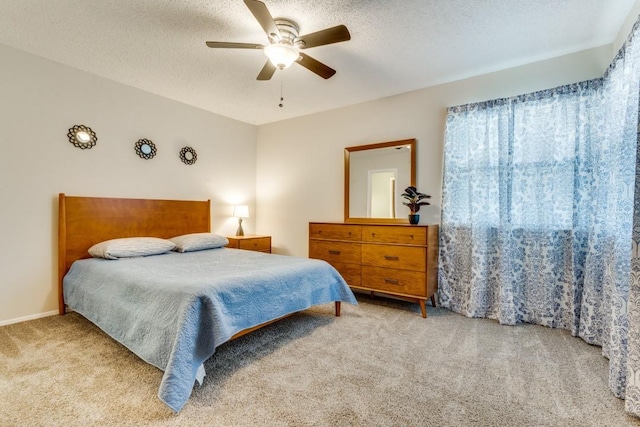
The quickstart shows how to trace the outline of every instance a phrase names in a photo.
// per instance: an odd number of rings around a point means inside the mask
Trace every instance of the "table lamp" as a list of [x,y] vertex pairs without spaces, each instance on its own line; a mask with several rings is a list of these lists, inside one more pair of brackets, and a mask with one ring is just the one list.
[[235,205],[233,213],[233,217],[238,218],[238,224],[239,224],[238,228],[236,232],[236,236],[244,236],[244,232],[242,228],[242,222],[243,218],[248,218],[249,216],[249,212],[248,205]]

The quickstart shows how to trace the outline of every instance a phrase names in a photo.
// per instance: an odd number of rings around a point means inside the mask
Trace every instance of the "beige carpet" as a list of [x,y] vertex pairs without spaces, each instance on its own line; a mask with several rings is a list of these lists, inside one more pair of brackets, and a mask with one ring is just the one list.
[[322,306],[294,316],[222,346],[206,364],[208,374],[203,387],[196,387],[186,407],[175,415],[156,396],[162,372],[146,364],[76,313],[0,327],[0,426],[69,425],[314,426],[640,426],[640,420],[624,414],[623,403],[610,393],[607,386],[607,361],[598,349],[564,332],[531,325],[501,326],[492,320],[469,319],[443,309],[429,307],[429,319],[421,319],[417,305],[359,295],[360,306],[343,305],[343,317],[332,317],[333,305]]

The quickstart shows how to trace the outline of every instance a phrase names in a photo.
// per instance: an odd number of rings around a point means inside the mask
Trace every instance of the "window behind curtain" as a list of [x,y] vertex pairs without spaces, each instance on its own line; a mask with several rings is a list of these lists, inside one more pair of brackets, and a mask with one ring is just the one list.
[[568,230],[581,228],[580,220],[575,214],[583,202],[590,198],[588,180],[593,156],[591,152],[592,138],[596,138],[597,130],[591,128],[592,105],[599,94],[601,79],[509,99],[451,108],[447,125],[447,146],[445,152],[445,189],[447,196],[443,203],[443,217],[448,223],[466,226],[519,228],[529,230],[543,229]]

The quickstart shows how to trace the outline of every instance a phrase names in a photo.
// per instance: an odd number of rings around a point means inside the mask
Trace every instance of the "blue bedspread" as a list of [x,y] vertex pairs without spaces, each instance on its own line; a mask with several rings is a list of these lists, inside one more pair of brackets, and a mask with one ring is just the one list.
[[216,347],[227,341],[237,332],[309,307],[334,301],[341,301],[357,304],[353,294],[337,271],[325,261],[222,248],[188,253],[175,253],[139,258],[113,260],[89,259],[75,261],[63,281],[65,301],[69,307],[81,314],[144,360],[165,372],[158,393],[159,398],[177,413],[189,398],[196,379],[203,372],[203,364],[214,352]]

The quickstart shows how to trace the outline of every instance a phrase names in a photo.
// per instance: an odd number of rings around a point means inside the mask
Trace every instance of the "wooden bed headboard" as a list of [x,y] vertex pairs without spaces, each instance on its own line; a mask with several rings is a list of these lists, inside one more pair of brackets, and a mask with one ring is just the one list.
[[200,201],[106,198],[84,197],[72,197],[59,193],[58,246],[58,286],[59,314],[65,314],[65,304],[63,294],[63,279],[73,262],[79,259],[90,257],[87,251],[93,245],[105,240],[126,237],[150,237],[169,238],[184,234],[200,232],[210,232],[210,200]]

